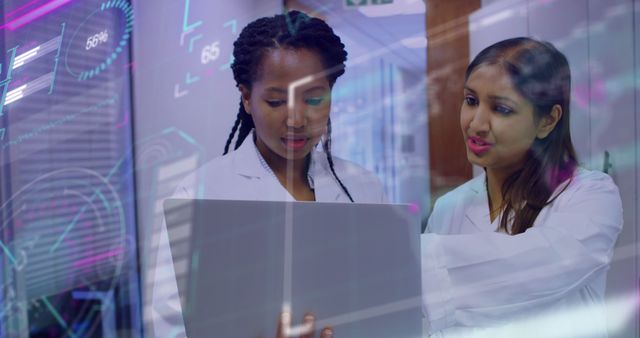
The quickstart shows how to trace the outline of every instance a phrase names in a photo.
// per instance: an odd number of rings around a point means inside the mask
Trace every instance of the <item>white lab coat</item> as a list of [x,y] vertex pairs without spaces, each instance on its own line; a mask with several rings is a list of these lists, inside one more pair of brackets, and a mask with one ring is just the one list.
[[[265,167],[251,137],[248,137],[238,149],[226,155],[212,160],[184,179],[175,191],[174,198],[192,198],[238,200],[293,201],[293,197]],[[152,317],[155,337],[185,337],[184,328],[174,269],[165,224],[161,228],[157,256],[152,301]],[[333,156],[335,171],[356,203],[385,203],[386,199],[382,185],[374,174],[348,161]],[[309,175],[313,182],[316,202],[339,202],[350,203],[348,198],[332,174],[325,153],[320,151],[313,151],[309,171]]]
[[541,211],[532,228],[521,234],[512,236],[496,231],[500,220],[490,221],[484,173],[438,199],[429,220],[427,230],[421,238],[423,303],[426,331],[435,337],[607,337],[603,308],[607,272],[616,240],[623,224],[622,205],[618,189],[610,177],[600,172],[578,169],[570,185],[555,201]]

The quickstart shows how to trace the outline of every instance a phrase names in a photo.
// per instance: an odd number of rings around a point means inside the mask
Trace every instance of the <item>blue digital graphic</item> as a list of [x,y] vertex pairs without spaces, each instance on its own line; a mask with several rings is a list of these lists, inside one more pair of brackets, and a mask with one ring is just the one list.
[[130,3],[122,0],[56,1],[38,1],[7,1],[0,6],[16,21],[9,29],[1,30],[0,55],[0,176],[2,193],[0,199],[0,336],[115,337],[141,337],[140,303],[134,185],[131,118],[129,41],[133,26],[133,9]]
[[[89,15],[81,25],[77,28],[72,36],[66,53],[65,60],[66,67],[69,73],[81,80],[85,80],[90,79],[98,75],[111,65],[125,49],[128,44],[133,26],[134,15],[132,6],[127,1],[121,0],[114,0],[101,3],[99,8]],[[84,41],[80,38],[79,33],[84,33],[86,29],[86,25],[96,21],[101,21],[100,17],[105,16],[116,16],[119,15],[124,18],[123,27],[115,27],[97,32],[96,34],[90,36]],[[93,67],[88,68],[83,65],[71,65],[69,53],[83,53],[93,50],[92,54],[99,54],[98,59],[100,62]]]

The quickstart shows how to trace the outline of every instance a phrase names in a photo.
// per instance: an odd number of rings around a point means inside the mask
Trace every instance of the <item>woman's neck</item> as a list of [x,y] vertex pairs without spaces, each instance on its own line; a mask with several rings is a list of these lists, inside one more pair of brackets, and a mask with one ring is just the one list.
[[503,208],[503,198],[504,198],[502,190],[503,185],[506,180],[516,170],[506,170],[486,168],[486,180],[490,213],[490,217],[492,222],[500,213]]
[[270,150],[263,142],[256,141],[256,146],[263,158],[276,176],[286,178],[298,180],[302,179],[306,180],[306,176],[308,169],[308,160],[309,156],[299,159],[290,160],[283,157]]
[[270,150],[263,142],[256,140],[255,144],[259,152],[278,180],[287,191],[297,200],[315,200],[315,196],[309,184],[307,176],[310,163],[310,155],[300,159],[289,160]]

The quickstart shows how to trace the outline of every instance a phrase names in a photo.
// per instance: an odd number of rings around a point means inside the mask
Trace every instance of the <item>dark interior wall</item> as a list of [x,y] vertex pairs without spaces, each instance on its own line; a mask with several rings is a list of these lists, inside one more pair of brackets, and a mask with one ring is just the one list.
[[463,183],[472,177],[472,169],[466,157],[466,151],[459,125],[459,113],[464,83],[464,71],[469,61],[469,34],[468,15],[481,7],[481,0],[427,0],[427,35],[428,39],[427,52],[427,69],[428,83],[427,90],[429,118],[429,142],[432,200]]

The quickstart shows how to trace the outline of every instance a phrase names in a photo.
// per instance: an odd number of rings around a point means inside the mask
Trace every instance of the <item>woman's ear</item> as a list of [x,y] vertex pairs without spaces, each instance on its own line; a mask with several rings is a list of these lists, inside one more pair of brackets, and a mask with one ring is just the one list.
[[563,111],[560,105],[556,104],[552,108],[550,113],[541,119],[538,129],[537,138],[542,139],[546,138],[553,130],[561,118],[563,113]]
[[239,89],[241,93],[241,98],[243,106],[247,114],[251,115],[250,108],[250,103],[251,91],[245,86],[241,84],[240,83],[239,88]]

